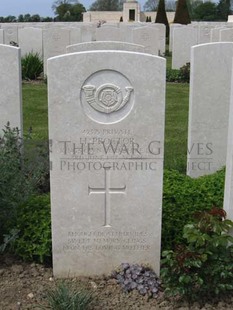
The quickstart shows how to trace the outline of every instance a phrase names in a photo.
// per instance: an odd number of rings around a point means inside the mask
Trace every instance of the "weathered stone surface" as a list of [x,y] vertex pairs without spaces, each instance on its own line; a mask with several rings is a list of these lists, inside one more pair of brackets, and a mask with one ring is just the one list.
[[145,46],[145,52],[148,53],[155,55],[158,55],[159,47],[159,30],[152,27],[142,27],[134,29],[133,28],[132,33],[133,43]]
[[[162,198],[163,155],[165,98],[165,60],[151,55],[121,51],[95,51],[83,53],[75,53],[53,58],[48,61],[49,111],[49,131],[52,147],[51,158],[51,190],[54,276],[59,277],[106,274],[123,262],[134,263],[149,263],[159,274],[160,262],[161,216]],[[133,62],[138,66],[132,66]]]
[[174,28],[173,33],[173,40],[172,61],[172,69],[178,69],[185,65],[186,63],[190,62],[191,52],[191,47],[197,44],[197,29],[189,27],[178,27]]
[[226,163],[226,154],[229,110],[231,79],[231,69],[233,53],[233,43],[220,43],[201,44],[192,48],[191,59],[190,93],[189,114],[188,151],[187,174],[194,178],[202,175],[210,174],[222,168]]
[[21,71],[20,50],[19,48],[6,45],[0,45],[0,73],[1,71],[0,80],[0,132],[9,121],[11,127],[17,127],[22,131],[22,111],[21,88]]
[[31,28],[22,28],[18,30],[18,36],[19,46],[21,49],[21,56],[23,56],[28,53],[33,52],[33,53],[37,53],[42,57],[43,52],[42,43],[42,29],[36,28]]
[[70,30],[68,29],[56,28],[53,28],[49,29],[43,30],[43,40],[44,60],[44,72],[46,75],[47,71],[47,60],[48,58],[64,54],[66,53],[66,46],[70,45]]
[[101,27],[96,29],[96,41],[123,41],[123,30],[119,28],[114,27],[110,27],[104,26],[106,27]]
[[67,53],[69,53],[96,50],[121,50],[139,52],[145,52],[145,48],[144,46],[130,43],[123,42],[105,41],[97,41],[93,42],[87,42],[79,44],[71,45],[66,47]]

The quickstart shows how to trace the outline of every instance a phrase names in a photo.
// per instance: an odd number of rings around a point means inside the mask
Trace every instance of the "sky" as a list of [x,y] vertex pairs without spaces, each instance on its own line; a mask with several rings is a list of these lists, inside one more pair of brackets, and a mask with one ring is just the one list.
[[[32,15],[34,14],[38,14],[43,17],[49,16],[53,17],[54,16],[53,12],[51,8],[53,3],[54,3],[54,0],[0,0],[0,16],[7,16],[12,15],[18,17],[18,15],[22,14],[26,14],[28,13]],[[79,0],[79,2],[83,4],[85,6],[86,10],[95,0]],[[138,2],[142,3],[141,4],[141,8],[142,8],[145,1],[142,0]]]

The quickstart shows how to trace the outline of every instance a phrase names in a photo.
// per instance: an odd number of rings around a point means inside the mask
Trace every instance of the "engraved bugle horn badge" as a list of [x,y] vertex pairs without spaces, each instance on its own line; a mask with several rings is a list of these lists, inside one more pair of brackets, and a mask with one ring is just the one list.
[[100,86],[96,89],[96,87],[92,85],[86,85],[82,87],[84,91],[87,103],[94,109],[97,111],[108,114],[117,111],[121,109],[126,105],[130,98],[131,92],[133,91],[133,87],[129,86],[124,88],[126,93],[124,97],[123,96],[121,88],[113,84],[107,83],[109,84],[104,84]]

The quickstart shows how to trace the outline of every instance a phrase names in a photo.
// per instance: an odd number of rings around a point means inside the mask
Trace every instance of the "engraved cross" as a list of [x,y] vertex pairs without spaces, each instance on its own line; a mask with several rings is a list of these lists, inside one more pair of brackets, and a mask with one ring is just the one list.
[[104,194],[105,198],[105,210],[104,215],[105,213],[104,225],[102,226],[107,227],[111,227],[110,222],[111,217],[111,213],[110,202],[111,194],[125,194],[126,192],[126,186],[119,188],[114,188],[110,187],[110,167],[106,167],[108,168],[105,168],[105,178],[104,187],[102,188],[93,188],[89,186],[88,187],[88,195],[95,194]]

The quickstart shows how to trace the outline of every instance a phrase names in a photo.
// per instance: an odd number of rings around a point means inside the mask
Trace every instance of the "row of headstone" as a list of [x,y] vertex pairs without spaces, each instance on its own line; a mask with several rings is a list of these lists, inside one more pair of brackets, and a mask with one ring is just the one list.
[[[52,58],[48,62],[49,108],[49,133],[53,148],[51,154],[51,190],[54,274],[59,277],[100,274],[109,272],[116,266],[123,262],[149,263],[159,274],[160,256],[163,158],[165,98],[165,60],[149,54],[135,52],[136,50],[143,51],[143,47],[128,43],[128,51],[107,50],[82,52],[86,49],[80,44],[75,47],[83,49],[81,53],[76,52]],[[227,163],[225,206],[229,216],[233,216],[231,207],[232,193],[233,140],[232,133],[233,94],[231,95],[231,84],[233,49],[233,43],[222,42],[198,45],[192,48],[191,59],[191,69],[187,172],[192,177],[210,174],[220,169]],[[9,121],[13,127],[22,127],[21,83],[20,72],[20,49],[0,44],[0,66],[3,77],[1,81],[0,120],[2,127]],[[105,48],[114,49],[115,42],[94,42],[89,44],[106,44]],[[132,62],[137,63],[140,68],[140,75],[137,66],[132,67]]]
[[183,66],[190,61],[191,53],[191,47],[200,44],[215,42],[233,42],[233,29],[232,24],[222,23],[215,23],[211,22],[206,24],[199,23],[197,24],[193,23],[186,26],[179,24],[175,24],[171,25],[170,30],[170,38],[169,49],[172,53],[172,69],[178,69]]
[[18,128],[20,131],[20,135],[22,136],[23,127],[22,118],[22,110],[21,75],[21,61],[20,48],[14,47],[9,46],[0,44],[0,73],[1,71],[0,80],[0,118],[0,131],[2,135],[2,131],[9,122],[11,128]]

